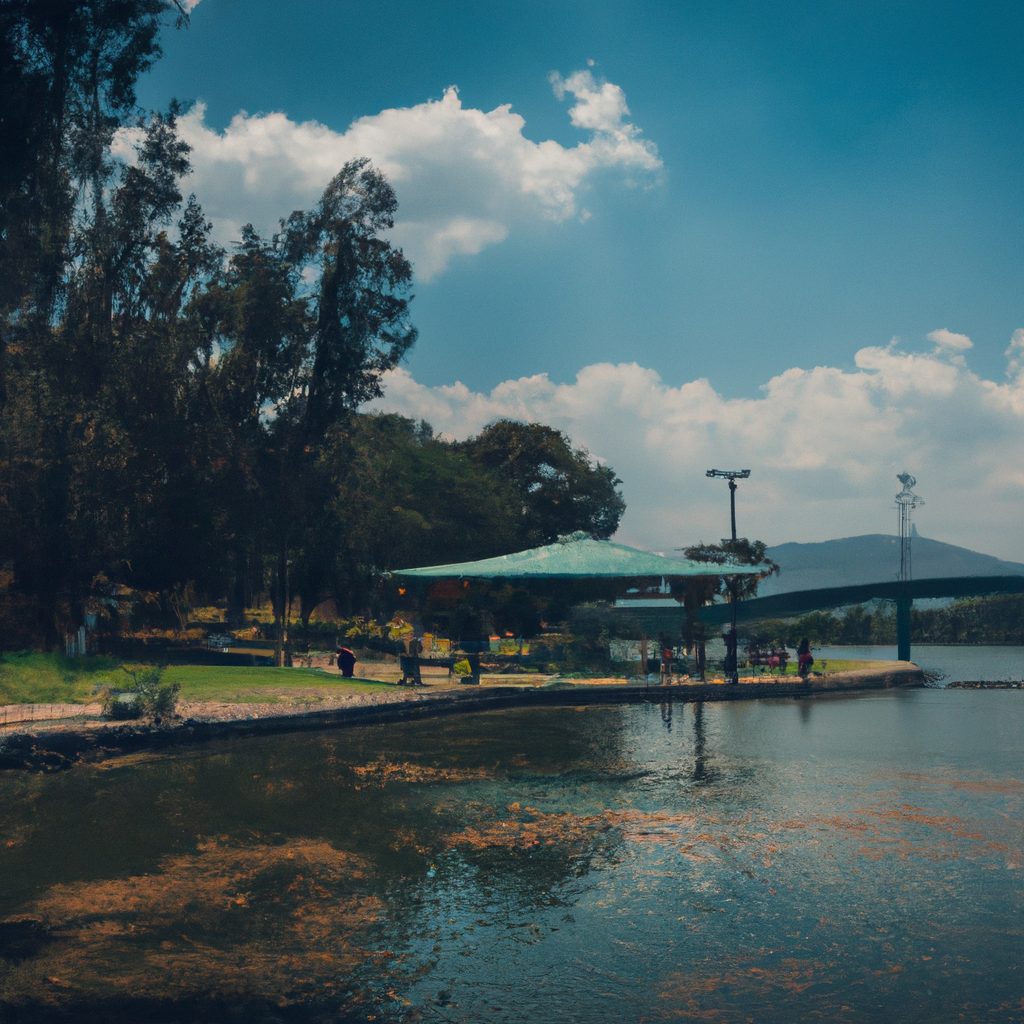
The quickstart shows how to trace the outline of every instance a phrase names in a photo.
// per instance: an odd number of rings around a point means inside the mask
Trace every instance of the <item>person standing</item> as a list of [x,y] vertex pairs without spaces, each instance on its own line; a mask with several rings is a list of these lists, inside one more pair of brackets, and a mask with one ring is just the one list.
[[353,677],[356,658],[353,651],[346,647],[341,647],[338,653],[338,666],[343,676],[347,678]]
[[805,678],[809,675],[810,669],[814,662],[814,659],[810,651],[809,638],[803,637],[800,642],[797,649],[798,659],[798,672],[801,677]]

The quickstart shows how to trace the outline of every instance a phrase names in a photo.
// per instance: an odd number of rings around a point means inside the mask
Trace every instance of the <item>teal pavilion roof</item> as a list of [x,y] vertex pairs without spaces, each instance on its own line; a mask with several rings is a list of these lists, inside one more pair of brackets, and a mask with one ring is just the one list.
[[393,575],[412,578],[462,578],[579,579],[714,576],[755,574],[762,570],[749,565],[702,563],[665,557],[623,545],[573,535],[555,543],[506,555],[474,561],[391,571]]

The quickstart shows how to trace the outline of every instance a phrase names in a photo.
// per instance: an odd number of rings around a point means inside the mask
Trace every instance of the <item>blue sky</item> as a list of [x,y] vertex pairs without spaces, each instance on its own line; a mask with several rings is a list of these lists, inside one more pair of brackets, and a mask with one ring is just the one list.
[[195,146],[195,188],[226,242],[246,219],[262,227],[315,199],[335,164],[362,151],[391,174],[402,206],[395,236],[418,267],[414,314],[421,340],[384,403],[459,436],[480,428],[487,416],[509,413],[552,421],[614,466],[627,485],[623,539],[656,548],[714,535],[722,496],[696,476],[703,463],[751,462],[747,532],[773,542],[892,530],[895,475],[906,463],[936,500],[918,516],[922,533],[1024,561],[1017,520],[1024,491],[1021,374],[1024,279],[1024,89],[1024,9],[1019,4],[857,3],[273,3],[256,0],[200,0],[187,31],[165,34],[165,56],[139,90],[143,105],[162,108],[172,96],[197,102],[186,134]]

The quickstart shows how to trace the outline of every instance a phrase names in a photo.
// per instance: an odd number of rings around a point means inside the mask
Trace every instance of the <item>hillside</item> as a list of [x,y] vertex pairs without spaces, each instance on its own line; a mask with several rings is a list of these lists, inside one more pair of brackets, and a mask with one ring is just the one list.
[[[759,588],[759,596],[800,590],[870,583],[895,579],[899,569],[899,538],[887,535],[866,535],[817,543],[787,543],[768,548],[768,555],[782,567],[781,575],[765,581]],[[912,543],[913,577],[917,579],[969,575],[1024,575],[1024,564],[1009,562],[964,548],[915,535]]]

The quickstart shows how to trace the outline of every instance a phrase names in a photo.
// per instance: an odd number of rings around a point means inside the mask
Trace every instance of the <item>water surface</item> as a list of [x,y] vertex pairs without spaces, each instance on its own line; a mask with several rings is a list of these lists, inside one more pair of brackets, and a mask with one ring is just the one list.
[[0,840],[0,1016],[35,1021],[122,1017],[176,1020],[578,1021],[1023,1020],[1024,694],[1017,691],[908,690],[800,700],[517,710],[297,736],[249,739],[77,768],[59,775],[2,775]]
[[[1011,645],[912,645],[911,656],[914,663],[934,677],[939,686],[955,681],[1024,681],[1024,647]],[[897,660],[897,646],[880,646],[852,646],[814,647],[813,652],[817,661],[834,659]]]

